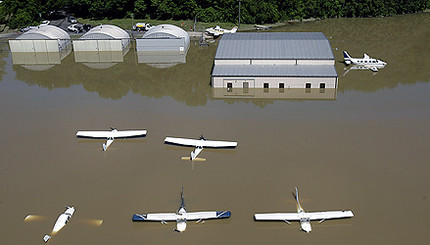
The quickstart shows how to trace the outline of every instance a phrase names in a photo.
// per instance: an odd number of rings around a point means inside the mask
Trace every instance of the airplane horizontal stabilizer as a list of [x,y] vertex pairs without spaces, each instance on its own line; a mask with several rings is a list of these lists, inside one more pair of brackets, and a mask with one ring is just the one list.
[[[195,157],[194,161],[206,161],[206,159],[204,158],[198,158],[200,157],[196,158]],[[182,157],[181,160],[191,160],[191,158],[189,157]]]

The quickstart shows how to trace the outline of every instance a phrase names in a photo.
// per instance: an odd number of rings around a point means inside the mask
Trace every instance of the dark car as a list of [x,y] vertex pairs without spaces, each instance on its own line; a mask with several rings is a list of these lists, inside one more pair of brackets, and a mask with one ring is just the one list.
[[84,31],[88,31],[94,27],[90,24],[83,24],[82,28]]

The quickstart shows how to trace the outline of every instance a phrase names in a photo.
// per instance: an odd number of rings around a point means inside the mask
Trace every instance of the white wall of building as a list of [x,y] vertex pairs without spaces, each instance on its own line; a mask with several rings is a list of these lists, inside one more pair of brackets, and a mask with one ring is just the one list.
[[333,60],[297,60],[297,65],[335,65],[335,61]]
[[82,39],[78,40],[74,40],[73,43],[73,47],[74,51],[81,52],[89,52],[93,51],[110,52],[123,51],[122,43],[122,39],[108,40],[89,40]]
[[243,88],[245,82],[245,87],[247,86],[250,88],[265,88],[265,84],[268,84],[268,88],[279,88],[279,84],[284,84],[284,88],[306,88],[306,84],[310,84],[310,88],[319,88],[323,83],[325,88],[337,88],[337,77],[256,77],[252,78],[234,77],[212,77],[212,86],[215,88],[228,88],[229,84],[231,84],[232,88]]
[[58,40],[40,39],[29,40],[21,39],[16,39],[14,40],[9,40],[9,42],[10,48],[12,53],[17,52],[23,52],[27,53],[38,52],[60,52]]

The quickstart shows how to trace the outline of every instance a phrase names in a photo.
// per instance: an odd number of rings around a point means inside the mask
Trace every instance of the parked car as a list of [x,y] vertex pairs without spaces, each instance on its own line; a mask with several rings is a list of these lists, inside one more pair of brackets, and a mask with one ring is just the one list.
[[82,28],[83,28],[84,31],[88,31],[94,27],[90,24],[83,24]]
[[43,20],[39,26],[46,26],[50,24],[50,21],[48,20]]
[[82,31],[82,25],[78,24],[74,24],[70,25],[66,28],[69,30],[67,31],[74,32],[78,33]]
[[75,17],[71,16],[68,16],[68,22],[72,23],[73,24],[77,23],[77,19],[76,21]]
[[148,23],[135,23],[137,24],[133,25],[133,30],[140,32],[141,31],[148,31],[152,26]]
[[21,28],[20,31],[22,32],[26,32],[30,30],[32,28],[36,28],[36,26],[26,26],[28,27]]

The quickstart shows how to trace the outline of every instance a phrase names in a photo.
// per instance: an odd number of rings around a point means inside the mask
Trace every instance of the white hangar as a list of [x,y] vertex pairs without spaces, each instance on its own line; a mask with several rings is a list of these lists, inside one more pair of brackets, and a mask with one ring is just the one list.
[[128,51],[129,46],[130,42],[130,36],[126,31],[119,27],[112,25],[100,25],[93,28],[87,32],[78,39],[73,41],[73,48],[75,52],[102,52],[106,51],[111,52],[123,52]]
[[41,26],[33,27],[28,31],[20,35],[14,39],[9,41],[10,48],[12,53],[20,53],[18,52],[27,53],[52,52],[59,52],[67,48],[71,43],[71,39],[68,33],[60,28],[55,26],[49,25]]

